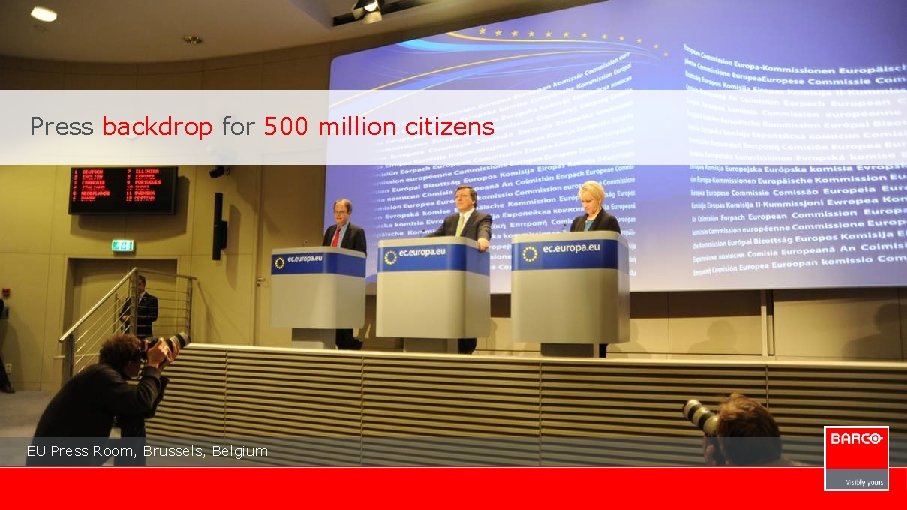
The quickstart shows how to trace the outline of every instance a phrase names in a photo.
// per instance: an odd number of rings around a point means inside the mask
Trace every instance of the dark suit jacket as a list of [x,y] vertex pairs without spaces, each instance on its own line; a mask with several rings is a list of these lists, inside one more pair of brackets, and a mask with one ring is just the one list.
[[[476,241],[481,238],[490,240],[492,236],[491,230],[492,224],[492,215],[474,210],[466,223],[462,232],[462,236]],[[427,237],[452,236],[456,234],[457,225],[459,221],[459,213],[448,216],[445,218],[441,226],[435,231],[427,235]]]
[[[346,231],[342,239],[340,240],[339,247],[367,253],[367,247],[364,229],[351,223],[348,223]],[[322,246],[330,246],[332,240],[337,228],[337,224],[329,226],[325,233]]]
[[[0,388],[11,387],[11,383],[5,370],[5,366],[2,361],[2,354],[0,354]],[[4,305],[4,301],[0,298],[0,319],[3,315]]]
[[[88,367],[68,381],[50,402],[39,420],[32,444],[46,446],[49,453],[50,445],[60,445],[60,440],[50,439],[42,442],[41,438],[82,438],[77,446],[104,445],[111,432],[115,417],[132,417],[141,419],[152,414],[163,395],[165,380],[157,368],[147,367],[143,369],[141,379],[135,387],[128,383],[124,376],[108,365],[99,363]],[[41,457],[29,457],[26,463],[30,465],[99,465],[104,463],[108,457],[88,456],[68,456],[52,458],[48,455]],[[101,438],[96,440],[86,440],[86,438]]]
[[[597,215],[597,216],[592,225],[590,231],[612,231],[620,234],[621,230],[616,217],[603,210]],[[570,229],[571,232],[580,232],[585,231],[585,222],[588,215],[584,214],[575,218]]]
[[[158,319],[158,302],[157,298],[146,291],[139,301],[137,306],[136,321],[136,331],[135,335],[141,339],[153,336],[152,323]],[[124,304],[121,311],[121,315],[131,315],[130,310],[130,302],[128,299]],[[131,333],[129,321],[125,327],[125,333]]]

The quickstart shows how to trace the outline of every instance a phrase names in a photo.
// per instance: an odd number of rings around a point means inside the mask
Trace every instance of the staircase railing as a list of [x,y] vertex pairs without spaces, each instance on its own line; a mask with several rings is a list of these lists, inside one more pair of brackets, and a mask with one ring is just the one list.
[[191,315],[192,293],[195,277],[145,269],[133,268],[59,338],[63,354],[63,382],[67,381],[75,374],[97,361],[100,349],[104,342],[114,334],[128,331],[136,333],[140,296],[138,290],[138,284],[141,277],[146,277],[146,293],[157,297],[157,318],[152,324],[153,336],[168,336],[183,331],[191,336]]

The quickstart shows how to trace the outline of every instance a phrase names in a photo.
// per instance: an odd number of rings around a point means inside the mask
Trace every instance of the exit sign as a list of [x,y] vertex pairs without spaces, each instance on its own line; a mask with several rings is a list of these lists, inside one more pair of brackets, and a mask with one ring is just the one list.
[[122,253],[126,252],[131,253],[135,251],[135,240],[116,239],[112,241],[112,251],[116,253]]

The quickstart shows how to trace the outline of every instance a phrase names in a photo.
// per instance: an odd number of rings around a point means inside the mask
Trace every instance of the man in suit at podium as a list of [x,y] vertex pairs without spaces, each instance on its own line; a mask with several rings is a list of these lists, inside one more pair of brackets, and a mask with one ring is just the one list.
[[[352,211],[352,205],[350,200],[344,198],[335,200],[333,206],[335,225],[329,226],[324,235],[322,246],[339,247],[367,253],[366,239],[364,229],[349,222]],[[362,342],[354,337],[352,329],[336,329],[335,340],[338,349],[345,349],[358,350],[362,348]]]
[[[136,308],[136,329],[135,336],[140,339],[144,339],[153,336],[152,325],[158,318],[158,302],[157,298],[146,291],[146,278],[142,275],[137,275],[136,292],[138,296],[138,300]],[[124,333],[132,333],[130,321],[132,311],[130,310],[131,300],[127,300],[121,309],[120,320],[125,324]]]
[[[455,192],[455,203],[458,213],[446,217],[441,226],[435,231],[429,234],[428,237],[449,236],[461,236],[477,241],[479,250],[483,252],[487,250],[490,245],[492,221],[492,215],[476,210],[477,200],[477,192],[469,185],[460,185]],[[458,340],[458,353],[463,354],[472,354],[477,346],[477,338],[463,338]]]
[[[605,211],[602,206],[605,196],[604,187],[597,181],[587,181],[580,186],[578,196],[585,213],[575,218],[570,228],[570,232],[599,231],[610,231],[621,233],[620,227],[617,218]],[[605,358],[607,353],[607,344],[602,342],[599,346],[599,358]]]

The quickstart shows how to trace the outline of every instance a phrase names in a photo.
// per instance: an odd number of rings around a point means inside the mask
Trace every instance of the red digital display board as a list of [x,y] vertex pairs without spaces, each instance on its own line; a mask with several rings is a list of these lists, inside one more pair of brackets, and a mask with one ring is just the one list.
[[122,167],[92,168],[71,168],[71,182],[69,198],[69,214],[171,214],[175,213],[178,172],[177,167]]

